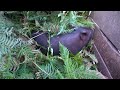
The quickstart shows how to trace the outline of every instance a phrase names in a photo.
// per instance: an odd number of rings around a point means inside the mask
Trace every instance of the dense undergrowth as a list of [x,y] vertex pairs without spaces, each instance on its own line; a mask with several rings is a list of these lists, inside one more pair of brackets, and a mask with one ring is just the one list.
[[[60,44],[60,56],[47,55],[47,56],[43,55],[40,51],[35,49],[36,44],[31,36],[31,31],[34,30],[38,31],[39,30],[48,31],[51,35],[52,36],[57,35],[63,33],[71,32],[73,26],[78,26],[93,27],[93,23],[89,20],[87,19],[89,11],[5,11],[1,11],[0,14],[0,78],[5,79],[98,79],[105,78],[99,71],[98,73],[96,66],[97,60],[94,55],[92,48],[92,40],[87,46],[87,47],[80,51],[77,55],[73,55],[69,52],[67,48]],[[49,48],[47,48],[51,51],[53,50]]]

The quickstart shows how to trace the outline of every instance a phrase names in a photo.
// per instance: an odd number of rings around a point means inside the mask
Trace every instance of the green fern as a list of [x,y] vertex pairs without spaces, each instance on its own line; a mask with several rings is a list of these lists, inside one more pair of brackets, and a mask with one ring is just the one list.
[[2,27],[6,27],[9,28],[14,26],[14,24],[4,16],[4,11],[0,11],[0,30]]
[[85,16],[86,12],[85,11],[81,11],[80,13],[81,13],[83,14],[78,14],[80,12],[73,11],[64,11],[60,13],[59,12],[58,17],[62,18],[61,19],[59,24],[60,26],[59,30],[60,28],[60,30],[58,34],[65,33],[65,32],[69,32],[70,28],[68,27],[69,25],[76,26],[82,26],[89,27],[93,27],[93,23],[85,18],[86,14]]
[[[8,29],[7,27],[7,29],[3,29],[1,30],[0,28],[0,39],[1,37],[0,42],[0,57],[1,59],[2,55],[7,53],[11,51],[12,47],[13,48],[19,47],[26,44],[28,43],[24,41],[20,38],[16,38],[16,35],[13,33],[12,32],[11,28],[9,31]],[[4,32],[3,33],[3,31],[4,31]]]
[[34,79],[34,74],[33,74],[31,69],[29,65],[24,63],[22,65],[21,63],[19,70],[18,69],[15,73],[15,79]]
[[12,73],[8,71],[4,71],[3,73],[2,71],[2,79],[14,79],[15,77],[14,73]]
[[22,41],[24,40],[17,35],[16,34],[15,32],[14,34],[14,30],[17,29],[12,27],[16,26],[9,20],[0,12],[0,62],[1,66],[0,71],[9,70],[7,71],[11,70],[9,71],[14,70],[12,71],[16,70],[15,71],[19,68],[19,65],[17,63],[16,58],[11,55],[15,55],[11,53],[12,50],[16,48],[21,47],[23,45],[28,45],[28,41]]
[[[31,30],[36,29],[38,30],[49,31],[52,36],[57,34],[69,32],[71,31],[70,25],[75,26],[85,26],[90,27],[93,25],[90,21],[86,19],[87,15],[88,12],[84,11],[57,11],[59,12],[53,11],[26,11],[18,12],[20,11],[15,12],[15,11],[10,12],[6,11],[9,16],[13,19],[10,20],[12,20],[16,19],[16,13],[24,15],[23,16],[24,22],[20,22],[20,27],[16,28],[17,25],[12,22],[5,17],[4,16],[3,12],[0,12],[0,17],[1,15],[0,22],[0,53],[1,57],[0,62],[0,78],[13,79],[35,79],[33,78],[42,79],[90,79],[94,79],[103,78],[104,76],[102,77],[98,75],[99,72],[95,70],[91,70],[91,68],[84,64],[84,60],[83,56],[81,52],[76,55],[75,56],[70,53],[68,49],[61,44],[60,45],[60,55],[62,56],[55,56],[51,55],[45,56],[38,51],[33,50],[30,45],[31,45],[28,41],[24,41],[20,38],[18,34],[19,34],[24,35],[31,35]],[[15,31],[19,32],[17,34],[13,32]],[[16,22],[19,21],[19,17],[16,21]],[[94,57],[89,55],[91,59],[92,58]],[[21,60],[21,56],[22,58],[23,56],[22,61]],[[50,50],[52,50],[51,47]]]
[[[54,56],[48,58],[48,63],[47,61],[45,65],[45,63],[43,64],[37,65],[39,64],[34,63],[38,69],[39,71],[38,77],[40,78],[47,79],[45,78],[52,79],[98,79],[105,78],[101,73],[95,70],[91,70],[90,67],[88,70],[87,66],[84,65],[83,62],[80,63],[80,64],[77,62],[76,62],[75,58],[72,57],[72,59],[69,55],[69,52],[67,48],[61,44],[60,43],[60,47],[61,57],[55,57],[57,56],[52,57]],[[76,58],[82,61],[83,60],[81,58],[81,57]]]
[[97,71],[93,70],[88,70],[87,67],[86,68],[84,64],[81,65],[79,64],[74,60],[73,60],[69,57],[69,53],[66,47],[64,47],[61,43],[60,46],[61,50],[60,48],[61,55],[63,59],[64,65],[65,75],[62,75],[65,77],[63,78],[74,79],[72,78],[77,79],[99,79],[104,77],[100,77],[98,74],[98,73],[101,74]]
[[6,69],[6,65],[4,60],[2,60],[4,59],[0,60],[0,72],[3,71],[7,70]]
[[13,23],[4,16],[4,11],[0,11],[0,57],[1,59],[2,55],[6,54],[11,51],[12,48],[18,47],[26,43],[27,42],[22,41],[20,37],[19,39],[15,33],[13,33],[13,27],[16,25]]
[[49,64],[41,65],[39,66],[38,64],[34,63],[39,70],[40,74],[39,72],[39,77],[43,79],[50,78],[48,79],[54,78],[55,69],[54,68],[52,65],[53,64],[47,63]]
[[81,66],[74,71],[74,72],[77,78],[78,76],[78,79],[105,79],[107,77],[104,76],[99,72],[95,70],[91,70],[89,69],[88,71],[87,67],[86,67],[83,65],[81,65]]

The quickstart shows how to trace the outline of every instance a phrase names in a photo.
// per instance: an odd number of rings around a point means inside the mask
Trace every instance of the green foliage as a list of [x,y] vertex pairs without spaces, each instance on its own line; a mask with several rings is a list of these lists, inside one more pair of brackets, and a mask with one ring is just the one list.
[[47,63],[49,64],[38,66],[36,63],[36,66],[40,69],[39,72],[39,78],[46,79],[47,78],[51,79],[55,79],[55,74],[54,76],[55,72],[55,67],[52,67],[54,66],[50,63]]
[[15,77],[13,76],[16,76],[12,73],[8,71],[3,71],[5,72],[0,72],[2,74],[0,75],[2,79],[14,79]]
[[8,27],[7,28],[14,26],[14,24],[5,17],[4,16],[4,11],[0,11],[0,29],[4,27]]
[[[60,46],[61,50],[60,48],[61,53],[61,57],[63,58],[65,73],[65,78],[72,79],[72,78],[75,79],[89,79],[87,78],[91,79],[95,79],[100,78],[100,77],[96,75],[96,72],[94,72],[94,69],[92,73],[91,70],[87,70],[85,66],[84,67],[84,63],[83,65],[79,65],[76,61],[71,59],[69,56],[69,52],[67,48],[60,44]],[[79,58],[80,62],[81,61],[83,60]]]
[[20,38],[15,34],[12,26],[13,26],[15,25],[4,16],[2,10],[0,13],[0,68],[1,78],[15,78],[12,76],[15,76],[11,73],[10,72],[11,70],[15,70],[17,67],[17,69],[19,68],[19,64],[17,62],[15,57],[14,57],[16,53],[11,53],[12,49],[19,47],[21,47],[23,45],[27,45],[27,42],[22,40],[22,38]]
[[[76,26],[81,26],[92,27],[93,23],[88,20],[87,21],[83,15],[85,15],[86,12],[82,11],[79,12],[75,11],[64,11],[60,13],[59,12],[58,17],[60,17],[61,18],[60,23],[60,29],[59,27],[60,30],[58,34],[65,32],[67,31],[65,30],[70,29],[67,27],[70,25],[74,26],[78,25]],[[80,13],[82,14],[79,14]]]
[[12,29],[7,29],[9,28],[6,29],[2,28],[4,29],[0,29],[0,39],[1,37],[0,42],[0,50],[1,48],[0,55],[0,59],[4,53],[5,54],[11,50],[13,48],[18,47],[24,44],[26,44],[26,43],[24,40],[23,42],[21,38],[17,38],[17,37],[12,31]]
[[[37,63],[34,63],[37,67],[39,70],[39,74],[37,71],[37,74],[39,78],[42,78],[47,79],[45,78],[54,79],[99,79],[104,77],[101,77],[97,74],[99,73],[100,75],[100,73],[94,70],[91,70],[87,68],[83,63],[82,65],[78,64],[74,59],[73,61],[69,55],[69,53],[68,49],[61,44],[60,45],[60,51],[61,57],[51,57],[47,60],[50,62],[47,62],[47,64],[38,65]],[[59,62],[56,63],[59,63],[60,65],[60,60],[62,62],[60,67],[63,67],[61,68],[56,67],[57,64],[52,62],[56,62],[55,61],[59,61]],[[83,61],[82,60],[82,59],[79,58],[79,60]]]
[[[40,31],[38,30],[48,31],[50,34],[52,36],[63,33],[69,32],[73,31],[72,30],[71,26],[80,26],[93,27],[93,23],[86,19],[88,14],[88,11],[5,11],[1,11],[0,14],[0,66],[0,78],[7,79],[92,79],[105,78],[96,69],[96,67],[91,69],[91,67],[93,67],[96,65],[91,64],[90,60],[91,61],[98,63],[95,58],[93,53],[92,55],[89,51],[87,53],[84,49],[76,55],[71,55],[71,54],[67,48],[61,44],[59,44],[60,46],[60,56],[54,56],[52,55],[53,51],[51,47],[47,48],[52,52],[50,56],[49,53],[47,56],[43,55],[39,50],[35,50],[35,49],[32,44],[32,38],[27,38],[27,41],[25,38],[26,35],[27,37],[31,36],[31,31],[33,30]],[[7,17],[5,17],[3,13],[5,13]],[[97,74],[99,73],[100,75]]]
[[21,64],[19,70],[15,72],[15,78],[18,79],[34,79],[34,75],[31,70],[30,66],[26,64]]

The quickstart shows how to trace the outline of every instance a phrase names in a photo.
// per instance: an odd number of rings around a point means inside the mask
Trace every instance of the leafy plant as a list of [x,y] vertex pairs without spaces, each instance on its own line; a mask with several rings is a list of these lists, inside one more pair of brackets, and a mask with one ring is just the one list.
[[[39,70],[39,75],[37,71],[37,74],[39,78],[42,78],[47,79],[45,78],[54,79],[96,79],[105,78],[101,73],[95,70],[90,70],[90,68],[88,69],[83,63],[82,65],[78,64],[74,59],[73,61],[69,55],[69,53],[68,49],[61,44],[60,43],[60,47],[61,57],[56,57],[54,56],[53,58],[53,56],[48,59],[49,63],[48,61],[46,64],[39,65],[36,63],[34,63],[37,67]],[[54,61],[59,61],[58,63],[60,64],[60,60],[62,62],[60,67],[63,67],[61,68],[56,67],[57,64],[52,62],[56,62]],[[81,62],[83,60],[79,58]]]
[[61,44],[60,45],[60,56],[52,56],[53,51],[51,47],[48,48],[52,53],[47,55],[47,56],[43,55],[40,51],[35,49],[35,44],[31,37],[31,32],[32,30],[39,31],[39,30],[48,31],[51,37],[55,35],[57,35],[63,33],[71,32],[73,27],[76,26],[80,26],[93,27],[93,23],[91,22],[87,19],[88,11],[1,11],[0,14],[0,66],[0,78],[7,79],[91,79],[106,78],[99,72],[98,72],[96,67],[93,67],[96,65],[91,63],[91,61],[94,62],[98,63],[93,53],[91,54],[90,50],[92,49],[91,44],[86,48],[82,50],[76,55],[71,55],[71,54],[67,48]]

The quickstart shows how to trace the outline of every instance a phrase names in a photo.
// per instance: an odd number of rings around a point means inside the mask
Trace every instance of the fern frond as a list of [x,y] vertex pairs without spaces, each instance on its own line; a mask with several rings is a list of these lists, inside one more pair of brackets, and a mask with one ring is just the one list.
[[[0,39],[0,56],[7,53],[7,52],[10,52],[11,49],[13,48],[19,47],[23,45],[27,45],[28,43],[27,41],[24,41],[22,39],[17,37],[17,35],[15,35],[15,33],[12,32],[12,29],[13,27],[9,29],[9,28],[6,28],[6,29],[5,28],[0,29],[0,38],[2,38]],[[1,57],[0,57],[1,58]]]
[[0,72],[3,71],[7,70],[6,69],[6,65],[4,60],[0,60]]
[[34,77],[33,73],[21,73],[21,75],[15,79],[34,79],[33,75]]
[[19,69],[16,71],[15,75],[15,79],[34,79],[34,76],[32,72],[31,73],[31,68],[29,67],[30,66],[25,63],[24,63],[22,64],[21,64]]
[[87,70],[85,66],[83,65],[81,66],[74,71],[74,72],[76,76],[77,77],[79,78],[77,79],[105,79],[105,77],[99,72],[95,70]]
[[[75,61],[77,60],[72,60],[69,56],[69,52],[67,48],[61,44],[60,45],[60,53],[64,63],[64,73],[63,74],[59,72],[58,71],[59,76],[62,76],[62,79],[64,75],[64,78],[73,79],[100,79],[104,77],[100,77],[98,74],[99,73],[100,75],[100,72],[99,72],[95,70],[90,70],[90,67],[88,70],[87,66],[86,68],[84,64],[80,64],[77,62]],[[74,57],[73,59],[75,59]],[[81,60],[81,57],[80,58]]]
[[40,77],[44,79],[49,78],[50,79],[54,78],[55,74],[54,76],[55,72],[55,70],[53,66],[49,63],[48,64],[39,66],[36,64],[39,69],[40,73]]
[[[11,71],[15,71],[19,69],[19,65],[16,60],[17,59],[13,57],[11,51],[12,53],[12,50],[16,48],[21,47],[24,45],[29,45],[29,42],[27,41],[21,40],[23,39],[19,37],[14,33],[13,32],[13,27],[11,28],[6,28],[4,27],[0,29],[0,59],[1,61],[0,62],[2,63],[1,70],[9,69]],[[4,61],[4,65],[2,62],[3,58],[5,62]],[[4,56],[7,57],[9,57],[4,59]],[[3,67],[6,65],[6,66],[4,69]]]

